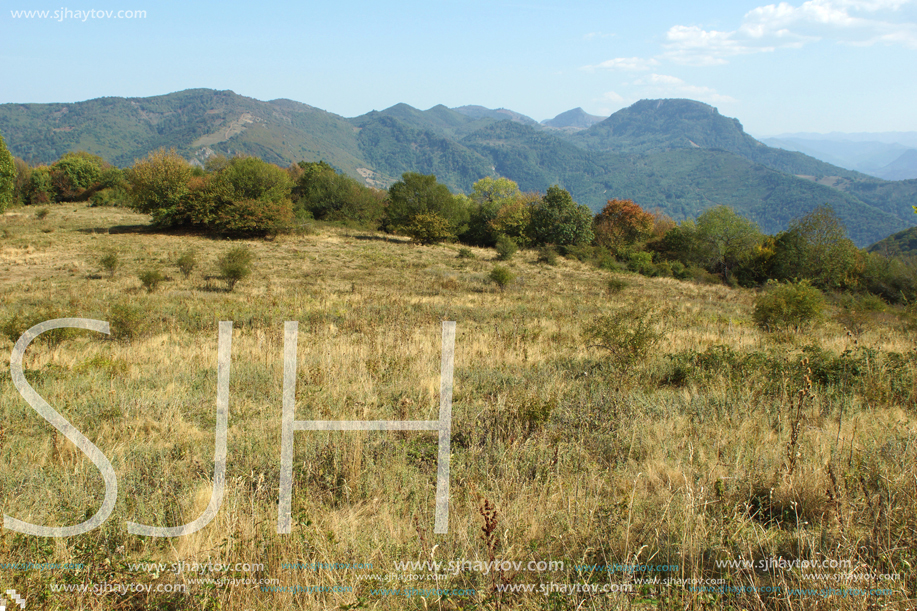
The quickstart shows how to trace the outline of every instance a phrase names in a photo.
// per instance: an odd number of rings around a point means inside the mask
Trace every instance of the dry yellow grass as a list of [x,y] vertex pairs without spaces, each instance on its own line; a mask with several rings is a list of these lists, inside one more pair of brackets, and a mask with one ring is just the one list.
[[[493,251],[473,249],[477,259],[459,259],[456,246],[417,247],[381,234],[318,226],[311,235],[244,241],[255,254],[254,274],[229,293],[214,275],[215,260],[235,243],[199,236],[148,232],[145,217],[118,209],[63,205],[41,222],[21,209],[0,216],[0,323],[67,316],[112,320],[113,334],[136,330],[134,339],[109,340],[86,331],[31,346],[24,362],[30,384],[109,456],[119,477],[119,504],[102,528],[74,538],[50,540],[1,531],[0,562],[82,562],[86,571],[6,571],[3,581],[46,609],[594,609],[631,608],[836,609],[907,608],[914,593],[917,537],[914,334],[893,314],[876,315],[854,349],[841,327],[829,320],[807,334],[773,337],[752,324],[753,291],[631,276],[620,294],[607,294],[608,272],[562,258],[557,266],[538,265],[534,253],[520,252],[508,264],[518,280],[503,293],[488,283]],[[24,403],[5,374],[0,380],[4,514],[51,525],[77,523],[96,510],[104,490],[96,467]],[[283,322],[299,320],[297,419],[436,419],[438,411],[440,321],[457,320],[449,535],[432,534],[437,444],[431,432],[295,433],[293,534],[276,535],[280,448]],[[635,585],[633,594],[495,594],[490,576],[467,571],[438,581],[376,583],[361,576],[393,573],[397,561],[487,560],[491,556],[514,561],[563,560],[564,571],[503,575],[514,584],[634,584],[630,573],[576,570],[576,565],[678,565],[678,570],[635,577],[726,579],[727,587],[784,587],[776,593],[698,591],[685,586]],[[218,320],[234,320],[226,496],[211,525],[189,537],[158,539],[128,535],[125,521],[177,526],[197,517],[209,501],[213,468],[217,331]],[[584,339],[583,330],[599,316],[640,305],[657,310],[662,342],[634,367],[623,371]],[[137,562],[263,563],[264,571],[210,576],[278,580],[280,586],[349,586],[349,592],[292,593],[264,590],[264,583],[210,587],[189,581],[203,575],[151,574],[129,568]],[[800,569],[767,572],[716,566],[718,560],[781,558],[852,560],[860,574],[901,573],[900,581],[843,584],[805,580]],[[118,595],[51,591],[52,583],[136,583],[185,583],[188,593]],[[402,587],[475,588],[476,596],[392,596],[377,590]],[[497,507],[499,547],[489,550],[480,536],[484,498]],[[816,376],[815,398],[794,412],[804,352]],[[888,595],[790,593],[789,588],[890,588]],[[136,274],[153,265],[170,277],[152,294],[143,290]],[[284,563],[372,563],[367,569],[285,570]],[[187,280],[174,267],[180,254],[193,247],[201,264]],[[100,272],[99,256],[114,249],[123,263],[112,279]],[[798,429],[797,466],[788,474],[791,429]],[[2,337],[0,351],[11,351],[12,339]]]

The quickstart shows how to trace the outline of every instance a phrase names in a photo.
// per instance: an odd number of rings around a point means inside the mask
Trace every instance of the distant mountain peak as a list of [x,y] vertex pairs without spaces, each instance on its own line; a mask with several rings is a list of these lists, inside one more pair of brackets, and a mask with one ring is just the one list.
[[580,106],[576,108],[562,113],[552,119],[543,121],[542,125],[550,128],[575,130],[586,129],[597,123],[603,121],[606,117],[597,116],[586,113]]
[[490,109],[483,106],[473,105],[464,106],[452,108],[451,110],[470,117],[474,119],[479,119],[486,118],[500,120],[510,120],[522,124],[535,126],[539,125],[537,121],[523,114],[504,108],[494,109]]

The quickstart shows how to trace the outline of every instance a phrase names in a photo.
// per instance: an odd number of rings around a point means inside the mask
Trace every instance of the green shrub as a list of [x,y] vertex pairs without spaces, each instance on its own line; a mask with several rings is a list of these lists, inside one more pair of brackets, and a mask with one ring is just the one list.
[[121,262],[117,254],[113,251],[109,251],[100,258],[100,264],[103,269],[108,272],[110,277],[114,277],[115,273],[120,266]]
[[108,165],[101,157],[83,151],[66,153],[50,167],[50,173],[51,181],[58,201],[84,201],[98,188],[103,171]]
[[90,207],[112,207],[127,206],[129,201],[129,197],[126,191],[121,188],[105,188],[91,195],[89,199]]
[[34,215],[37,220],[44,220],[48,216],[50,212],[48,208],[44,207],[38,209]]
[[157,269],[148,269],[141,272],[138,276],[144,287],[148,293],[152,293],[158,288],[159,284],[167,278]]
[[691,266],[685,270],[684,275],[688,278],[692,279],[695,283],[705,285],[722,284],[722,278],[719,276],[711,273],[699,266]]
[[845,294],[838,297],[837,302],[838,309],[834,316],[835,320],[846,328],[849,333],[858,338],[868,325],[873,315],[886,309],[886,304],[878,296],[868,294],[862,295]]
[[450,228],[450,223],[444,218],[437,213],[430,212],[415,214],[410,220],[407,225],[400,229],[411,238],[412,242],[423,245],[428,245],[440,243],[446,241],[453,240],[455,237]]
[[663,260],[655,264],[654,267],[655,272],[654,276],[663,277],[672,277],[674,272],[673,271],[671,263],[668,261]]
[[195,250],[189,250],[182,253],[176,262],[177,267],[185,279],[189,278],[197,264],[197,255]]
[[680,280],[685,280],[690,279],[691,275],[689,271],[684,264],[680,261],[671,261],[669,263],[672,274],[673,277]]
[[658,316],[654,310],[641,306],[632,306],[595,319],[585,330],[585,338],[590,345],[603,348],[609,352],[618,367],[629,366],[646,357],[650,351],[663,337],[663,333],[657,328]]
[[474,253],[471,249],[466,247],[463,247],[459,249],[457,257],[461,259],[477,259]]
[[489,275],[490,280],[496,284],[500,288],[501,292],[515,280],[515,275],[508,269],[502,266],[495,266],[491,271]]
[[606,288],[608,293],[611,295],[617,294],[624,290],[628,285],[628,283],[622,279],[618,278],[612,278],[608,280]]
[[228,290],[233,291],[237,283],[250,275],[252,271],[251,266],[254,257],[253,254],[247,246],[238,246],[233,248],[221,257],[218,263],[218,268],[221,276],[227,283]]
[[273,233],[280,231],[291,225],[293,221],[292,203],[288,200],[272,201],[253,199],[245,199],[231,200],[225,199],[214,205],[214,211],[207,224],[213,229],[222,234],[247,235],[255,235]]
[[130,340],[140,336],[147,330],[147,322],[143,315],[143,310],[130,304],[123,303],[112,306],[108,313],[107,320],[110,326],[111,336],[114,339],[121,339]]
[[497,253],[497,260],[506,261],[512,258],[513,255],[518,251],[518,247],[515,241],[511,238],[501,234],[497,239],[495,248]]
[[754,321],[767,330],[790,329],[799,330],[814,323],[820,319],[825,306],[825,301],[821,291],[811,285],[807,279],[793,283],[781,284],[774,281],[768,281],[768,291],[756,299],[753,315]]
[[[63,312],[52,306],[44,306],[27,313],[16,313],[12,317],[0,323],[0,336],[5,336],[13,343],[17,342],[23,333],[37,324],[66,316]],[[43,342],[51,346],[57,346],[66,339],[76,336],[80,331],[76,329],[66,328],[60,328],[48,331],[38,336],[32,343]]]
[[538,248],[537,262],[553,266],[557,264],[557,259],[558,255],[556,250],[551,244]]
[[145,159],[136,161],[127,174],[130,186],[131,206],[138,212],[151,214],[155,224],[166,227],[180,224],[187,222],[183,206],[189,195],[190,191],[188,183],[191,177],[191,166],[173,149],[169,151],[162,149],[149,153]]
[[626,258],[628,270],[634,272],[644,275],[651,276],[656,275],[656,271],[652,261],[652,254],[645,251],[633,251],[627,254]]
[[52,202],[54,191],[51,179],[50,169],[46,166],[40,166],[32,169],[28,180],[23,186],[21,194],[22,203],[28,205],[44,205]]

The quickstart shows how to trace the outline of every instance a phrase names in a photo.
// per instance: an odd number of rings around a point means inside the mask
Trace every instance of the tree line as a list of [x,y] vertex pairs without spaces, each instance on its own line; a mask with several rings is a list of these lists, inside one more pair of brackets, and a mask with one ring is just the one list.
[[469,194],[454,194],[433,176],[407,172],[386,191],[367,187],[324,162],[300,162],[285,169],[253,157],[212,157],[203,168],[189,163],[174,151],[157,150],[123,171],[86,152],[68,153],[49,166],[32,167],[9,154],[0,138],[0,209],[11,204],[38,206],[55,202],[89,201],[93,205],[123,205],[151,216],[153,224],[164,229],[184,227],[231,236],[270,234],[285,231],[312,220],[347,223],[410,237],[417,245],[454,241],[477,247],[499,247],[503,253],[520,248],[545,248],[609,269],[625,269],[646,275],[721,282],[750,288],[770,282],[806,282],[820,289],[872,293],[889,302],[911,302],[917,299],[917,266],[912,258],[886,256],[857,249],[831,207],[822,206],[792,221],[787,229],[773,236],[761,233],[756,224],[723,205],[706,210],[696,219],[677,223],[660,211],[649,212],[630,200],[612,198],[598,214],[574,201],[569,192],[555,184],[544,193],[522,192],[511,179],[488,177],[478,180]]

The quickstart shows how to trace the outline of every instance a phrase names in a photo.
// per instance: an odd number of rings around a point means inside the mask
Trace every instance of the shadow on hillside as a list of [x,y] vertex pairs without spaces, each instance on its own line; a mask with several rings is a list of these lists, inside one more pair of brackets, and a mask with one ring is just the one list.
[[155,232],[155,229],[148,225],[117,225],[109,227],[99,227],[79,229],[78,232],[86,234],[145,234]]
[[401,237],[377,235],[360,234],[351,236],[355,239],[360,240],[385,241],[384,242],[401,244],[409,242],[409,239]]

